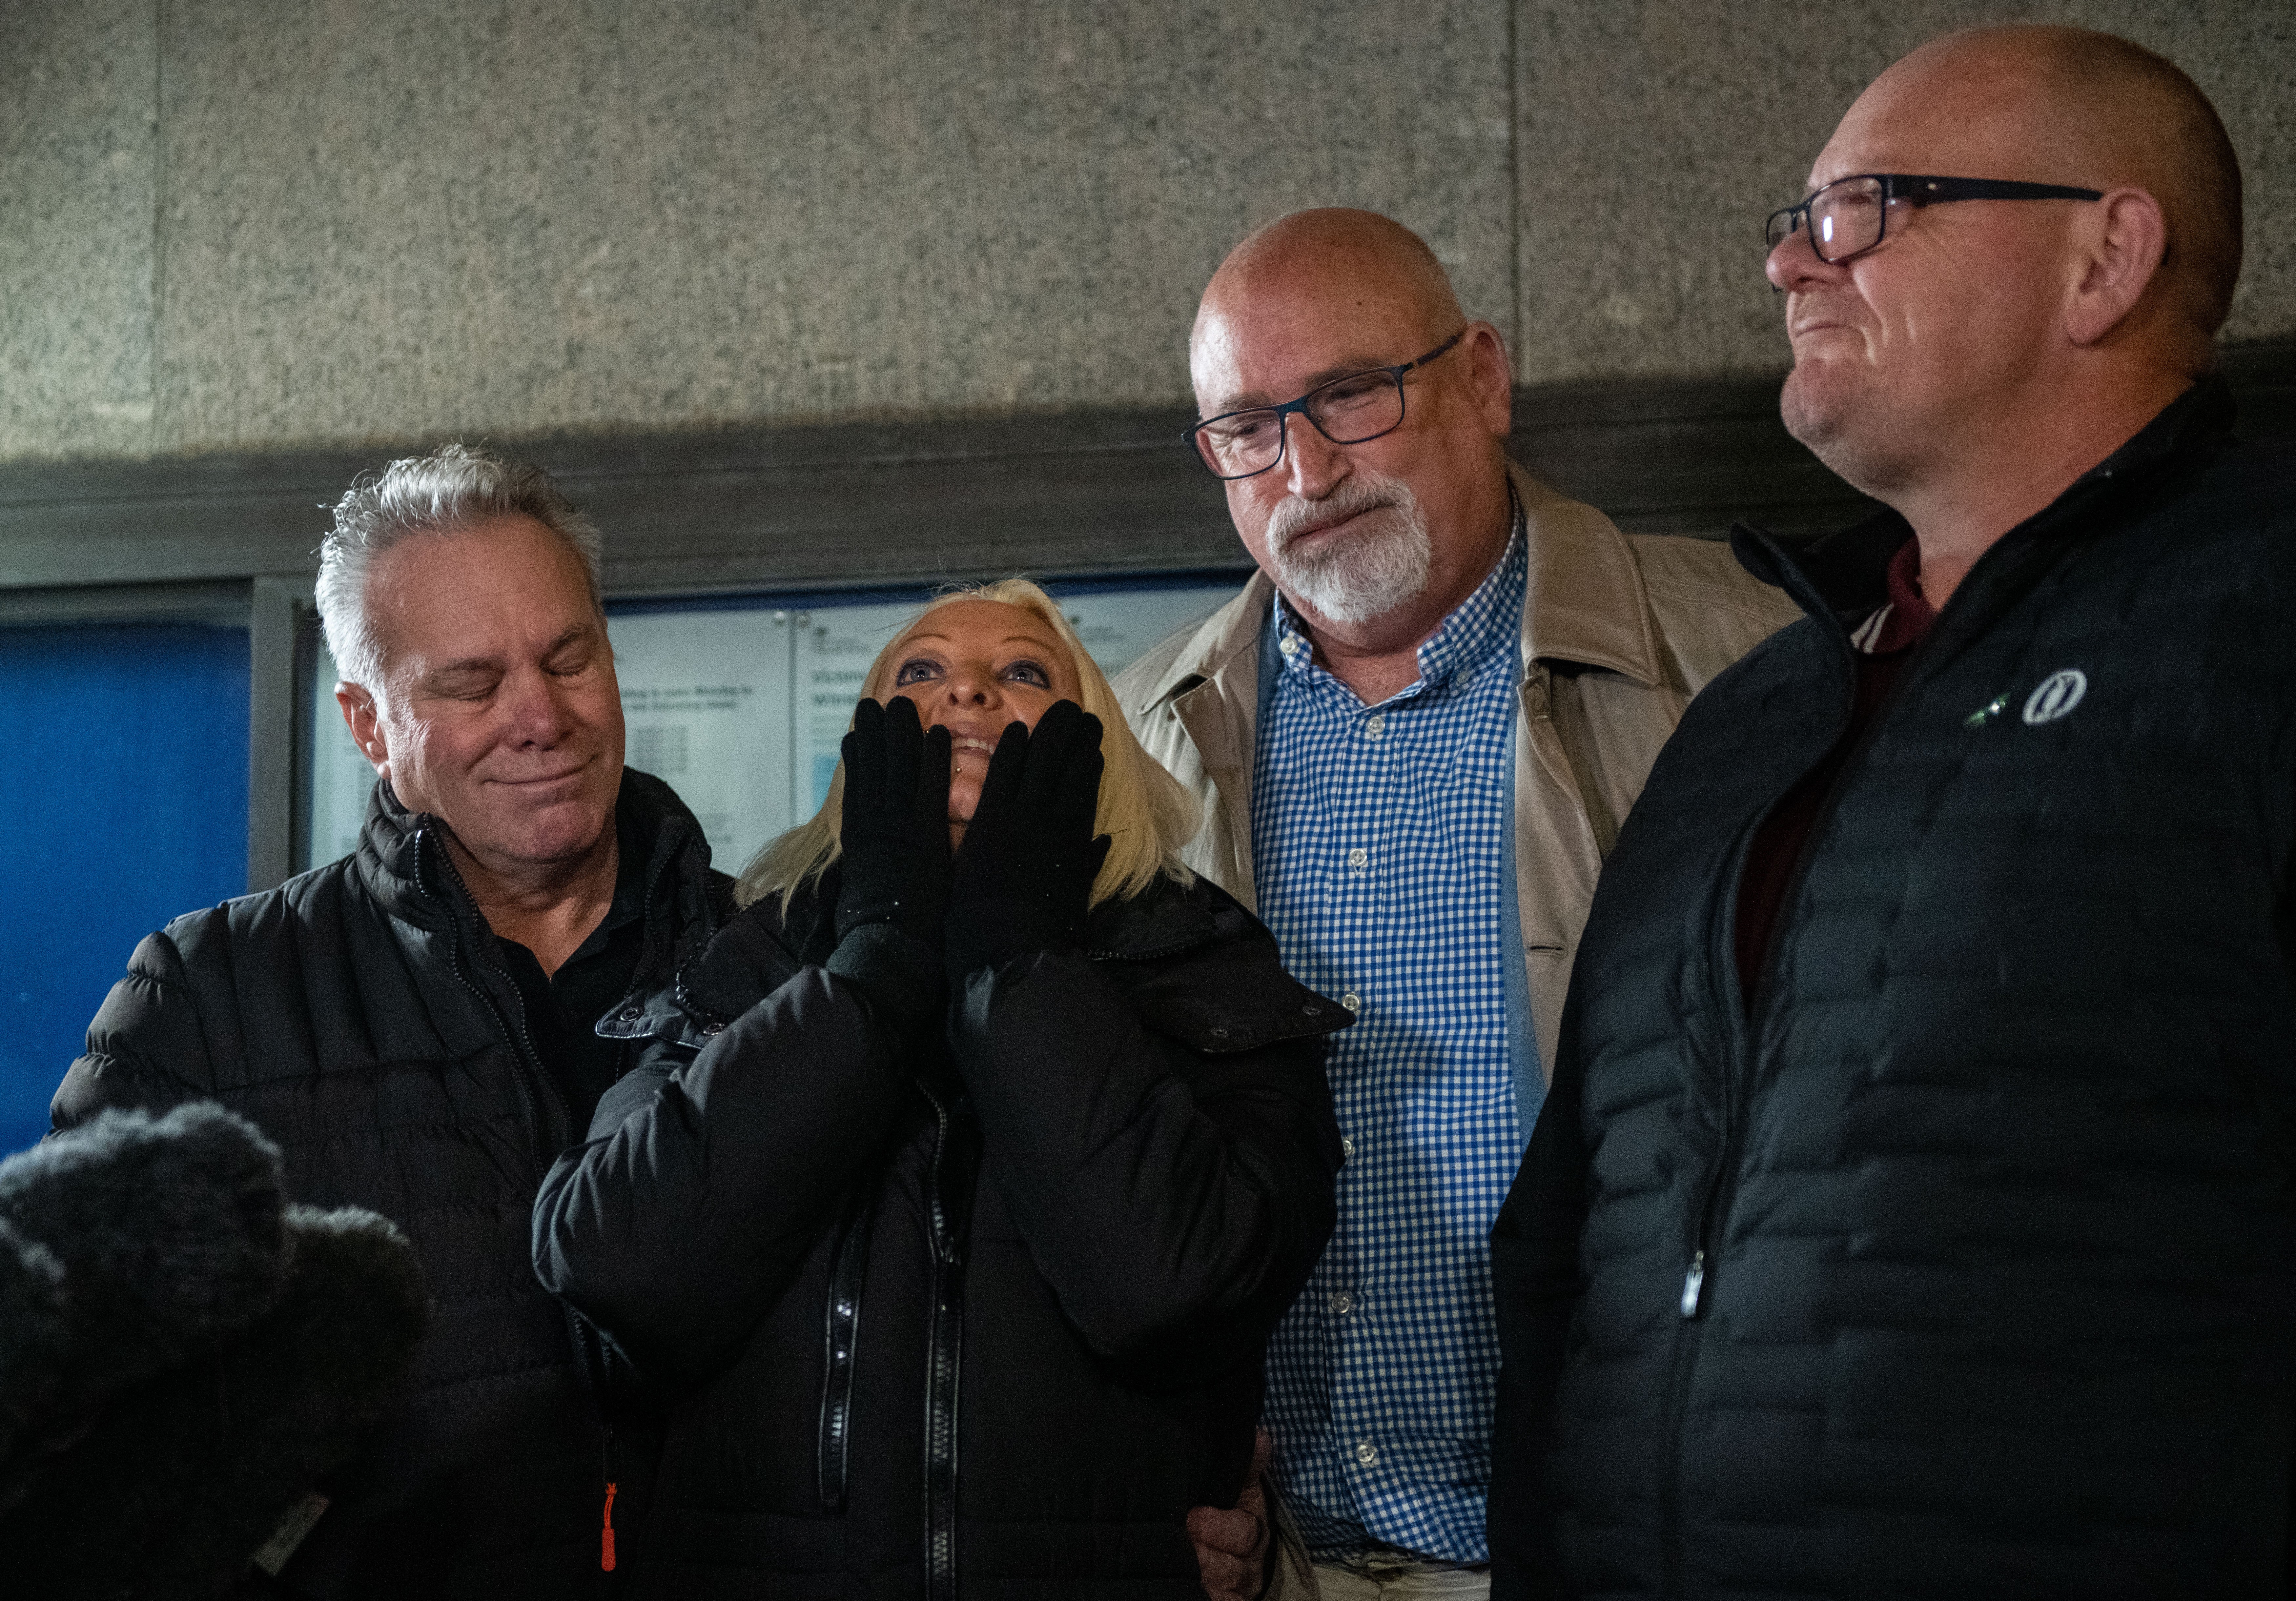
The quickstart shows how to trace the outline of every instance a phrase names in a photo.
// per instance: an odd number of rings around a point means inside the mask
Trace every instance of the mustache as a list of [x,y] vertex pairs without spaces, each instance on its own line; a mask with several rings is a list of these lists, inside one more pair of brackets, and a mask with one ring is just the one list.
[[1279,554],[1300,535],[1372,511],[1399,508],[1405,502],[1400,486],[1384,479],[1369,479],[1359,476],[1348,478],[1321,500],[1310,501],[1290,494],[1272,511],[1266,535],[1271,551]]

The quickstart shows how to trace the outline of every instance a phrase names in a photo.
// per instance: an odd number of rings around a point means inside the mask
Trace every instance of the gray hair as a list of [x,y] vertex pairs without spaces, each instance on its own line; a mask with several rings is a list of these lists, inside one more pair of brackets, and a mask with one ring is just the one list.
[[454,441],[422,456],[395,459],[378,474],[362,475],[333,508],[334,526],[321,543],[315,600],[340,678],[381,695],[382,661],[365,605],[366,585],[375,559],[407,537],[423,534],[462,532],[502,517],[526,516],[550,530],[580,559],[594,607],[600,602],[602,541],[596,526],[570,502],[547,473],[537,466]]

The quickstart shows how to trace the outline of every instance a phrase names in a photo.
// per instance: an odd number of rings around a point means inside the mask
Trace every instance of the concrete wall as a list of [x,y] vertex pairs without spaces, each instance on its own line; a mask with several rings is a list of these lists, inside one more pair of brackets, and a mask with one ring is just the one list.
[[1509,330],[1521,381],[1754,372],[1784,364],[1776,308],[1759,274],[1760,216],[1791,197],[1839,112],[1872,73],[1926,36],[1970,21],[2044,16],[2114,29],[2170,53],[2217,98],[2249,171],[2249,267],[2228,338],[2296,336],[2296,11],[2284,0],[1753,4],[1717,0],[1418,0],[1417,4],[1068,0],[11,0],[0,8],[0,460],[356,445],[460,432],[504,434],[1178,403],[1187,394],[1182,345],[1197,290],[1229,243],[1257,222],[1303,204],[1350,203],[1389,211],[1429,236],[1473,309]]

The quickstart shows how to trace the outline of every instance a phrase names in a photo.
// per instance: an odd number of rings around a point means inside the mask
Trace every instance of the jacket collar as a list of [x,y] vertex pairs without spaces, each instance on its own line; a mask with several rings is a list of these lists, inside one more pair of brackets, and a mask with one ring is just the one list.
[[409,812],[398,800],[387,780],[378,779],[373,789],[355,860],[355,871],[389,914],[431,932],[447,927],[454,909],[436,902],[429,886],[441,877],[435,869],[426,871],[425,852],[444,848],[438,837],[439,821],[430,814]]
[[[1995,550],[2084,536],[2099,527],[2092,513],[2109,497],[2128,494],[2198,453],[2211,449],[2230,435],[2237,407],[2224,377],[2210,373],[2190,387],[2114,452],[2074,481],[2051,504],[1996,541]],[[1795,548],[1752,524],[1740,524],[1732,530],[1731,544],[1742,565],[1756,577],[1786,590],[1811,614],[1848,618],[1870,613],[1885,600],[1887,565],[1914,533],[1902,515],[1886,509],[1834,534]]]
[[1105,901],[1092,910],[1081,939],[1087,956],[1104,960],[1150,960],[1209,943],[1224,932],[1218,911],[1234,905],[1201,878],[1185,886],[1160,878],[1148,891],[1122,900]]
[[1218,675],[1256,648],[1272,607],[1275,587],[1264,572],[1254,571],[1241,594],[1208,617],[1153,688],[1144,704],[1153,706]]
[[[1528,545],[1528,573],[1521,627],[1521,662],[1526,671],[1539,660],[1563,660],[1611,669],[1647,685],[1660,682],[1662,674],[1641,571],[1624,535],[1599,511],[1563,496],[1509,462],[1508,473]],[[1218,674],[1256,647],[1276,592],[1265,572],[1256,572],[1236,600],[1214,614],[1177,658],[1146,701],[1152,706]]]
[[[483,919],[446,854],[443,823],[430,813],[412,813],[400,803],[387,781],[377,780],[356,857],[355,870],[369,891],[390,914],[429,933],[457,927],[469,935],[484,930]],[[641,884],[650,894],[645,909],[650,944],[658,928],[691,923],[692,917],[665,917],[678,896],[700,896],[703,904],[691,909],[707,920],[709,848],[696,819],[666,782],[626,766],[616,802],[616,824],[625,843],[648,842]]]
[[1510,462],[1509,475],[1524,517],[1530,559],[1523,612],[1522,659],[1526,670],[1539,660],[1562,660],[1611,669],[1647,686],[1660,683],[1663,674],[1640,566],[1624,535],[1603,512],[1561,494]]

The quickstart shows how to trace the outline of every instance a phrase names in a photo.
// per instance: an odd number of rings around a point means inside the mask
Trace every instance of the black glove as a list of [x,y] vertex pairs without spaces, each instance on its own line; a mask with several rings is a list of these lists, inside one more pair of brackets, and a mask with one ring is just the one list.
[[859,986],[874,1009],[905,1036],[937,1023],[943,1005],[941,947],[950,890],[947,806],[951,743],[947,729],[922,730],[914,702],[897,697],[888,707],[865,698],[856,708],[853,728],[843,739],[844,777],[839,893],[834,916],[839,943],[824,966]]
[[1065,699],[1045,712],[1033,734],[1018,722],[1006,728],[988,764],[977,807],[956,859],[947,927],[946,961],[952,986],[983,967],[995,968],[1021,953],[1073,945],[1085,922],[1091,889],[1111,842],[1093,833],[1103,765],[1101,722]]

